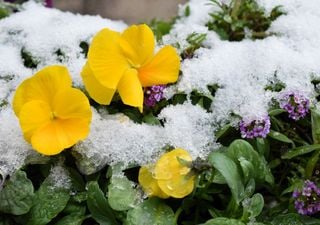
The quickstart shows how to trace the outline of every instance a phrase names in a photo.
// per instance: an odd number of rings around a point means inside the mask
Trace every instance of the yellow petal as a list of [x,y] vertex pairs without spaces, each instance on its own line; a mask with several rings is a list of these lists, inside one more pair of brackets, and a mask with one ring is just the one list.
[[33,100],[35,101],[29,101],[28,103],[24,104],[20,111],[19,118],[20,125],[24,134],[25,139],[30,143],[31,137],[35,131],[49,123],[50,123],[52,117],[51,110],[48,104],[45,102],[37,100]]
[[49,66],[41,70],[33,76],[20,84],[17,89],[13,101],[13,108],[16,115],[18,116],[22,106],[29,101],[36,100],[40,100],[46,102],[51,105],[54,96],[57,91],[71,86],[72,82],[68,71],[66,67],[57,65],[55,66]]
[[67,88],[57,93],[54,99],[53,104],[53,109],[54,115],[55,117],[60,119],[79,118],[86,119],[89,121],[91,121],[92,114],[91,109],[89,102],[87,98],[80,90],[73,88]]
[[85,119],[69,119],[63,120],[59,119],[55,119],[45,126],[39,129],[32,135],[31,139],[31,143],[34,149],[41,153],[45,155],[54,155],[59,153],[63,150],[72,146],[77,143],[77,142],[86,138],[89,132],[89,122]]
[[164,193],[159,187],[156,178],[155,180],[152,174],[152,169],[154,169],[150,166],[145,166],[140,168],[139,173],[138,180],[144,191],[148,196],[156,196],[160,198],[168,198],[169,196]]
[[153,56],[155,44],[155,39],[152,31],[147,25],[144,24],[140,25],[133,25],[126,29],[121,36],[120,41],[120,45],[124,55],[125,55],[134,67],[139,67],[143,65]]
[[128,69],[124,75],[119,83],[118,90],[121,98],[124,104],[139,108],[140,112],[144,111],[143,110],[143,105],[144,95],[142,87],[137,75],[137,71],[134,69]]
[[171,179],[174,174],[179,174],[183,175],[187,174],[190,170],[190,168],[186,167],[187,166],[181,164],[178,160],[178,158],[191,162],[192,160],[191,156],[190,155],[186,150],[177,148],[169,152],[162,155],[157,162],[155,167],[155,171],[156,179],[160,180]]
[[152,60],[142,67],[138,69],[139,78],[144,88],[145,87],[156,85],[172,83],[176,82],[178,78],[180,66],[180,59],[176,51],[173,47],[169,46],[165,46],[156,54]]
[[88,63],[86,63],[81,74],[85,87],[89,94],[91,98],[95,100],[98,103],[104,105],[109,105],[112,99],[115,92],[115,90],[113,89],[108,88],[104,86],[100,83],[98,81],[95,77]]
[[192,192],[194,188],[194,184],[195,176],[187,177],[189,176],[182,175],[178,175],[176,174],[172,179],[166,180],[157,180],[158,184],[158,185],[163,192],[168,195],[175,198],[182,198],[188,195]]
[[181,198],[191,193],[194,187],[194,182],[195,176],[189,176],[191,169],[184,165],[179,162],[178,158],[191,162],[192,158],[188,152],[182,149],[175,149],[170,152],[166,153],[160,157],[155,166],[154,174],[160,188],[163,192],[170,196],[177,198]]
[[126,59],[123,55],[121,50],[119,46],[120,33],[112,31],[108,29],[103,29],[94,37],[88,52],[88,62],[93,73],[96,79],[99,83],[107,88],[116,89],[117,86],[123,74],[128,67],[129,69],[129,65]]

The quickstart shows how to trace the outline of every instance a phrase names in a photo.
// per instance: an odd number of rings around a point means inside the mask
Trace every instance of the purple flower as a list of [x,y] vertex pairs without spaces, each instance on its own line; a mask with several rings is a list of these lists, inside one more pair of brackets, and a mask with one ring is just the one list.
[[269,116],[262,116],[264,117],[254,119],[252,120],[244,120],[240,121],[239,127],[240,129],[241,135],[243,138],[247,138],[252,139],[257,137],[261,137],[265,138],[270,131],[270,125],[271,125]]
[[[46,7],[52,8],[53,6],[53,0],[45,0],[44,2]],[[17,0],[4,0],[7,2],[12,2],[12,3],[16,1]]]
[[320,212],[320,189],[314,182],[307,180],[306,180],[302,189],[303,190],[296,190],[294,191],[292,196],[295,200],[294,204],[295,208],[299,214],[306,215],[312,215],[317,213]]
[[46,7],[51,8],[53,7],[53,1],[51,0],[45,0],[45,3]]
[[280,107],[285,110],[289,113],[289,117],[295,120],[298,120],[306,116],[309,111],[310,103],[309,99],[304,95],[300,92],[294,91],[287,91],[289,92],[284,92],[280,94],[279,99]]
[[155,86],[148,87],[145,89],[144,94],[144,104],[148,107],[153,107],[155,106],[157,102],[162,101],[160,100],[164,99],[163,92],[166,87],[165,85],[153,85]]

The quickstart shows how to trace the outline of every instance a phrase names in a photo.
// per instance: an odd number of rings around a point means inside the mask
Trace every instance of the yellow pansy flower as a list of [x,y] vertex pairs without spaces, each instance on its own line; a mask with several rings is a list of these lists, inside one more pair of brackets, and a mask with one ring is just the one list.
[[193,161],[190,155],[186,150],[177,148],[161,156],[157,162],[155,166],[155,177],[161,190],[168,195],[177,198],[183,198],[189,194],[193,191],[194,187],[195,176],[190,174],[191,168],[183,164],[178,158],[184,161],[189,162]]
[[94,37],[88,52],[88,60],[83,69],[81,74],[86,88],[90,96],[99,104],[108,105],[111,101],[117,90],[123,102],[128,105],[139,108],[142,113],[143,107],[143,101],[144,97],[143,88],[148,86],[172,83],[177,81],[180,67],[180,59],[175,49],[170,46],[166,46],[159,50],[157,54],[154,54],[155,46],[155,41],[154,34],[146,24],[140,25],[133,25],[128,28],[122,33],[117,32],[107,29],[103,29]]
[[146,167],[141,167],[139,173],[139,182],[145,191],[149,196],[157,196],[161,198],[165,198],[169,196],[176,198],[182,198],[188,195],[192,192],[194,188],[195,176],[192,172],[190,166],[184,164],[192,163],[192,158],[188,152],[182,149],[177,148],[167,153],[163,154],[155,164],[154,168]]
[[89,127],[92,115],[90,104],[86,96],[79,90],[71,87],[72,82],[67,68],[60,66],[50,66],[43,69],[31,77],[22,82],[18,87],[14,96],[13,103],[13,108],[16,115],[19,119],[20,125],[26,141],[32,144],[33,148],[37,151],[45,155],[54,155],[60,153],[63,149],[71,147],[79,141],[85,139],[89,132]]
[[153,173],[154,167],[149,165],[150,166],[144,166],[140,168],[139,173],[138,180],[144,191],[148,196],[156,196],[164,199],[169,197],[169,195],[165,194],[160,188],[158,184],[156,179],[154,177]]

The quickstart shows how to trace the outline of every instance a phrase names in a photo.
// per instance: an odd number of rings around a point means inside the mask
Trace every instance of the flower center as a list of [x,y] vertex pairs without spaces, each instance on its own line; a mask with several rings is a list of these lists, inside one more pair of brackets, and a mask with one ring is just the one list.
[[141,66],[140,64],[136,64],[131,61],[133,60],[128,59],[128,61],[130,65],[131,68],[135,69],[139,69]]
[[53,120],[57,119],[56,113],[55,112],[51,112],[51,120]]

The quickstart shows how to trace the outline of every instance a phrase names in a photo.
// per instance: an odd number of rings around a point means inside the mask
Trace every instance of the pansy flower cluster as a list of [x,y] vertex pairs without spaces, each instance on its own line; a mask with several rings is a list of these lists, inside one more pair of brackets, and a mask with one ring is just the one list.
[[280,107],[289,113],[289,118],[291,118],[296,121],[305,117],[309,111],[310,104],[309,100],[303,93],[295,91],[287,91],[289,92],[284,92],[280,94],[279,99]]
[[[155,55],[155,38],[151,29],[146,24],[141,25],[132,25],[122,33],[115,32],[106,28],[101,31],[94,37],[88,52],[88,59],[81,73],[85,87],[90,96],[97,102],[104,105],[110,104],[115,93],[118,92],[124,104],[136,107],[143,113],[143,104],[151,107],[163,98],[164,84],[176,82],[178,78],[180,66],[180,58],[176,50],[171,46],[162,47]],[[35,150],[46,155],[54,155],[59,153],[63,150],[71,147],[88,136],[92,113],[88,99],[81,91],[71,87],[72,81],[67,68],[60,66],[50,66],[41,70],[32,77],[26,80],[18,87],[14,97],[13,106],[16,115],[19,119],[25,140],[30,143]],[[146,88],[146,99],[143,89]]]
[[295,200],[294,205],[299,214],[306,215],[313,215],[319,212],[320,212],[320,187],[317,186],[314,182],[307,180],[304,184],[302,190],[297,190],[293,192],[293,197]]

